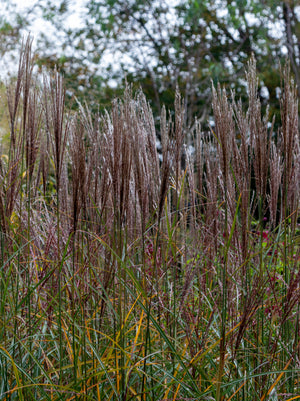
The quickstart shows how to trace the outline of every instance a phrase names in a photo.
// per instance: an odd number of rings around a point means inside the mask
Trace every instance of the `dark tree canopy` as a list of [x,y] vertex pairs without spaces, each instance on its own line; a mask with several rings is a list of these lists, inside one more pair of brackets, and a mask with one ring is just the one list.
[[[14,26],[24,27],[27,18],[27,23],[32,22],[34,13],[53,25],[57,33],[57,39],[43,34],[35,39],[38,47],[37,60],[39,66],[45,65],[53,69],[56,64],[65,76],[70,94],[74,94],[80,99],[85,98],[94,108],[105,104],[114,94],[118,94],[123,85],[125,76],[127,80],[137,86],[141,86],[158,115],[162,103],[169,107],[173,104],[175,89],[177,85],[185,98],[187,123],[191,124],[196,114],[203,121],[207,119],[211,102],[211,81],[223,84],[229,89],[236,88],[238,97],[243,95],[245,64],[252,54],[256,56],[259,75],[259,88],[261,99],[270,102],[272,113],[279,114],[275,106],[280,86],[280,77],[278,73],[278,64],[288,58],[300,93],[300,7],[295,0],[241,0],[237,1],[225,0],[180,0],[171,2],[166,0],[105,0],[87,0],[81,14],[82,22],[79,28],[71,28],[63,23],[73,11],[74,3],[64,0],[36,2],[29,20],[28,16]],[[7,43],[12,35],[12,29],[5,28],[2,21],[1,35],[7,34]]]

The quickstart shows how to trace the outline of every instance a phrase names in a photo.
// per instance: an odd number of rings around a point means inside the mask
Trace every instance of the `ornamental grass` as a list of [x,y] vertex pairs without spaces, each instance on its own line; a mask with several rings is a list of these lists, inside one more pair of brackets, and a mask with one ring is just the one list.
[[[212,120],[209,132],[203,132],[198,121],[190,128],[185,125],[185,106],[180,94],[176,93],[173,113],[162,108],[159,128],[142,91],[134,94],[128,84],[122,98],[113,100],[110,109],[102,113],[91,114],[88,105],[79,104],[77,113],[66,108],[63,78],[56,72],[39,77],[35,76],[30,37],[21,50],[18,77],[7,88],[7,112],[10,130],[9,150],[0,158],[0,311],[0,400],[77,400],[146,401],[193,400],[242,401],[293,400],[300,397],[300,326],[299,322],[300,268],[299,238],[300,154],[297,93],[287,64],[283,69],[280,100],[281,121],[275,123],[259,99],[256,63],[253,56],[246,67],[248,101],[242,104],[235,96],[219,86],[212,88]],[[157,130],[162,140],[157,147]]]

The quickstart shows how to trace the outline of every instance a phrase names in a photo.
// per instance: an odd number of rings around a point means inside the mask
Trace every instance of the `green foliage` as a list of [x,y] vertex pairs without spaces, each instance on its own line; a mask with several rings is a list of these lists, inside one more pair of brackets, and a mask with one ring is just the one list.
[[14,50],[18,44],[21,40],[21,31],[27,27],[28,27],[28,21],[26,16],[20,14],[15,12],[16,7],[14,3],[10,1],[3,0],[1,5],[2,7],[2,13],[0,16],[0,55],[2,56],[6,53]]
[[10,138],[10,130],[7,109],[6,88],[4,84],[0,82],[0,146],[2,157],[8,157],[9,144]]
[[[248,98],[243,107],[218,87],[212,87],[213,119],[210,136],[201,131],[199,124],[192,131],[185,125],[185,108],[179,93],[175,94],[174,112],[168,120],[163,108],[160,123],[162,151],[158,154],[153,113],[142,92],[133,93],[128,84],[121,98],[113,101],[108,111],[95,114],[81,104],[77,113],[69,113],[62,78],[57,72],[38,81],[33,72],[30,37],[22,49],[17,79],[7,88],[10,132],[9,151],[0,162],[0,400],[10,400],[73,400],[151,401],[166,400],[246,400],[295,399],[299,396],[300,368],[298,359],[300,346],[299,304],[300,298],[299,185],[299,143],[297,98],[288,67],[284,67],[281,109],[282,126],[275,141],[259,100],[255,60],[251,59],[247,67]],[[194,150],[189,149],[190,137],[194,137]]]
[[[244,65],[253,53],[258,60],[259,86],[267,88],[269,96],[265,90],[261,90],[262,101],[269,104],[273,113],[279,117],[277,97],[279,82],[278,66],[287,56],[290,60],[296,83],[300,89],[298,46],[299,30],[299,14],[296,10],[297,4],[295,0],[287,2],[269,0],[263,1],[254,0],[248,1],[179,0],[171,7],[167,1],[162,2],[134,0],[126,1],[112,0],[108,1],[92,0],[87,1],[85,12],[81,11],[82,21],[80,28],[64,28],[64,21],[71,14],[70,2],[60,0],[56,2],[37,3],[35,10],[41,10],[45,19],[54,25],[61,38],[59,43],[45,35],[38,39],[38,49],[39,64],[53,69],[55,65],[62,71],[71,90],[80,100],[87,99],[92,103],[107,103],[106,93],[114,93],[113,88],[118,87],[114,94],[119,94],[126,74],[128,82],[138,82],[151,103],[155,115],[159,117],[163,101],[170,110],[174,101],[174,93],[177,85],[185,98],[186,106],[186,118],[189,125],[193,125],[195,115],[202,115],[201,121],[205,125],[210,112],[211,94],[209,89],[210,79],[232,89],[239,82],[239,97],[246,98],[244,83]],[[10,25],[2,25],[7,37],[11,36]]]

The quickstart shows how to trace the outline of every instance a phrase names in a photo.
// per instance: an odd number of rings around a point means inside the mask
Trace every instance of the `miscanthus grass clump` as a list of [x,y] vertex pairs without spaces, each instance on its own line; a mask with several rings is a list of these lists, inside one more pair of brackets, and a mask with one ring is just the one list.
[[0,400],[141,400],[293,400],[300,397],[300,336],[299,313],[300,280],[299,227],[300,157],[297,94],[287,66],[283,68],[280,103],[282,119],[277,130],[267,108],[263,113],[259,98],[255,62],[252,57],[247,66],[248,102],[243,104],[219,86],[213,89],[212,100],[213,121],[209,132],[203,132],[197,120],[192,128],[185,126],[184,103],[177,92],[173,115],[162,109],[160,122],[161,150],[157,150],[156,129],[151,109],[142,93],[133,94],[128,86],[122,99],[114,100],[109,111],[92,116],[87,106],[81,105],[75,114],[65,108],[65,90],[62,77],[57,73],[38,79],[34,76],[30,38],[21,51],[17,80],[6,89],[10,132],[9,150],[0,159],[0,320]]

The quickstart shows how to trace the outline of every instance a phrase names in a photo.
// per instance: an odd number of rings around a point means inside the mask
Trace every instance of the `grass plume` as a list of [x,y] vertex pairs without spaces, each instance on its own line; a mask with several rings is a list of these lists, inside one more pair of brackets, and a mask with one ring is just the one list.
[[255,59],[251,58],[247,66],[248,102],[243,104],[221,87],[213,88],[212,104],[213,120],[209,132],[203,132],[197,120],[192,128],[186,126],[182,99],[177,92],[173,114],[162,107],[160,120],[161,150],[157,150],[155,121],[149,104],[141,91],[133,94],[130,86],[126,86],[123,97],[113,100],[110,110],[93,115],[87,105],[79,105],[77,113],[66,110],[63,78],[56,72],[44,75],[42,82],[34,75],[30,37],[21,50],[18,77],[7,90],[10,133],[9,151],[0,158],[0,216],[1,232],[0,317],[0,400],[7,400],[202,400],[293,400],[300,390],[299,359],[300,330],[299,317],[300,276],[299,269],[299,186],[300,180],[298,114],[297,96],[288,65],[282,69],[281,128],[275,132],[272,116],[263,111],[258,95]]

